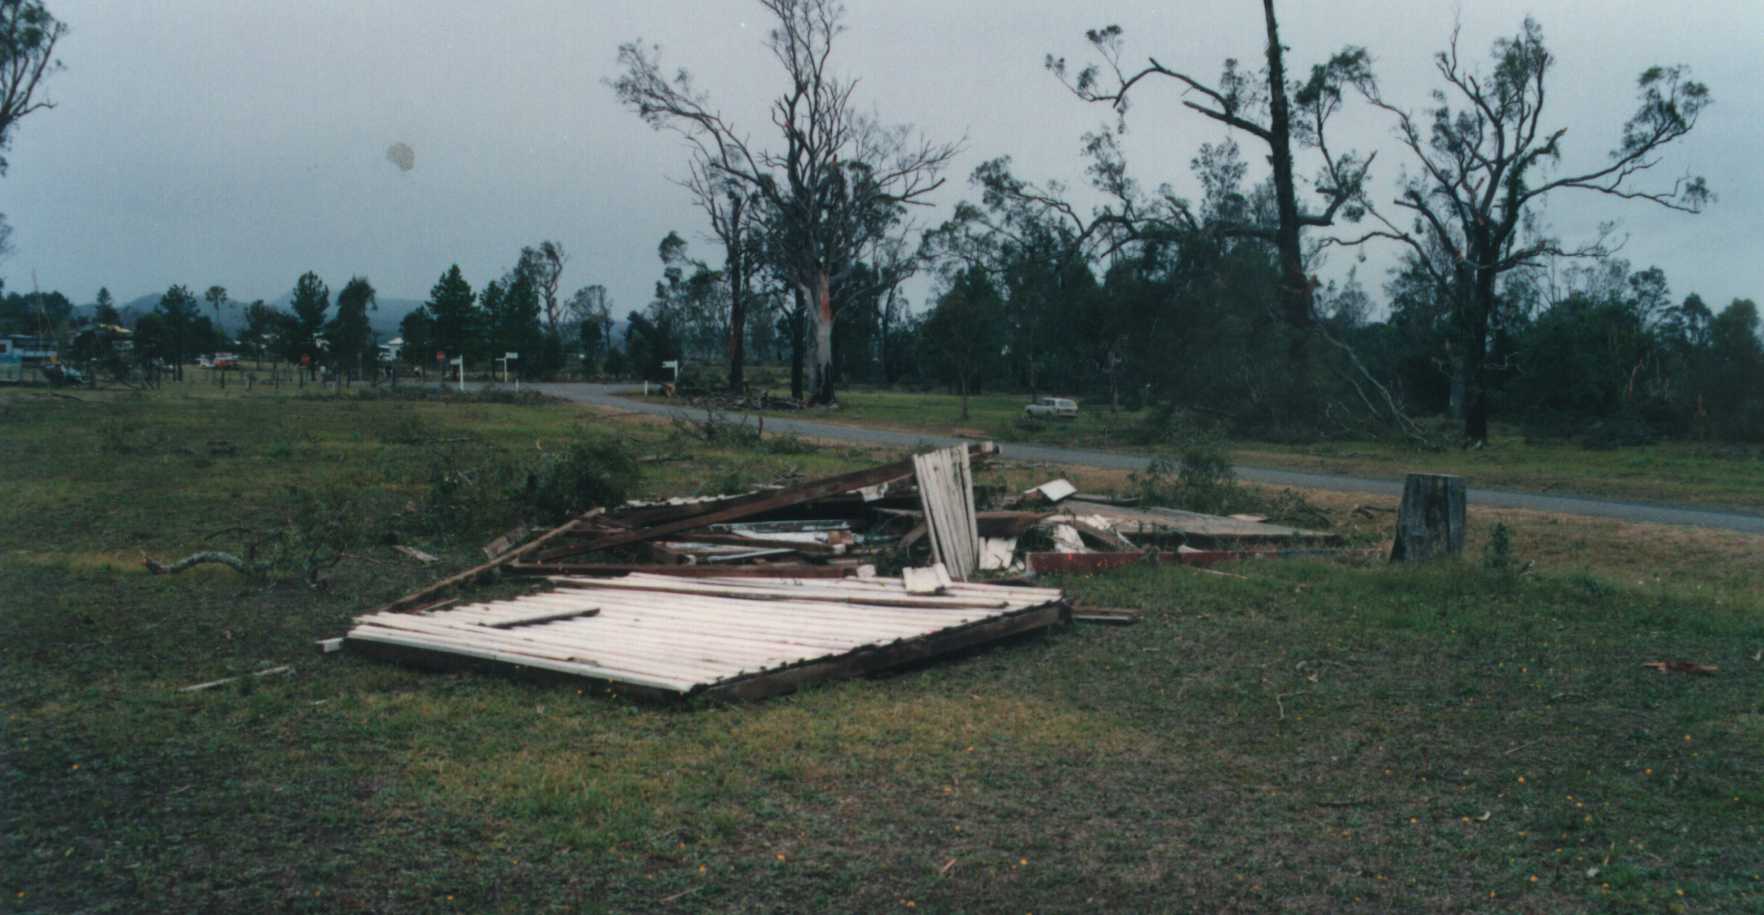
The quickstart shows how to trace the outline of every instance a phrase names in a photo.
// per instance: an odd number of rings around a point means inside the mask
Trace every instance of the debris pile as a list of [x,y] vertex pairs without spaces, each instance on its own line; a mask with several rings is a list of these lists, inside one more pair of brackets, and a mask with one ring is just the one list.
[[[1131,624],[1137,610],[1072,609],[1061,592],[1014,581],[971,582],[978,574],[1096,571],[1142,561],[1206,562],[1332,547],[1338,537],[1243,518],[1228,518],[1083,498],[1067,480],[1050,481],[1008,500],[1008,510],[977,511],[972,466],[998,454],[993,444],[983,443],[937,451],[850,473],[731,496],[679,498],[592,510],[542,534],[513,530],[484,547],[488,561],[358,617],[343,647],[425,663],[486,663],[584,677],[651,694],[759,697],[827,677],[852,676],[1072,620]],[[492,574],[525,575],[539,586],[534,594],[480,604],[447,595]],[[898,578],[878,577],[877,567],[901,570]]]
[[553,590],[512,599],[462,605],[425,613],[375,613],[358,618],[345,643],[361,653],[435,666],[486,663],[603,682],[623,692],[659,698],[698,697],[756,699],[787,692],[809,682],[864,674],[1052,626],[1071,618],[1060,590],[952,583],[923,594],[897,579],[853,578],[843,580],[722,578],[691,580],[639,573],[616,578],[561,576],[551,579]]

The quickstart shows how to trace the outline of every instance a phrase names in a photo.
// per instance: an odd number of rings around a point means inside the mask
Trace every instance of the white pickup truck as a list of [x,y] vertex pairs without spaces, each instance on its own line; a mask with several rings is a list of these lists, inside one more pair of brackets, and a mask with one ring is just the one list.
[[1078,413],[1078,407],[1075,401],[1067,398],[1047,397],[1041,397],[1024,408],[1024,416],[1040,418],[1074,419]]

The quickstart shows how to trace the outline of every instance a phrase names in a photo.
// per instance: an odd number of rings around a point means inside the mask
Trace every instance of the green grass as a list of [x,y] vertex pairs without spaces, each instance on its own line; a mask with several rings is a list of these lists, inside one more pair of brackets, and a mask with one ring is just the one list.
[[[1406,472],[1456,473],[1470,477],[1477,486],[1764,511],[1764,447],[1678,442],[1605,450],[1593,450],[1575,443],[1533,443],[1511,428],[1497,428],[1485,449],[1426,451],[1403,441],[1352,440],[1303,445],[1242,441],[1232,443],[1233,456],[1241,464],[1380,478],[1398,478]],[[819,421],[1094,449],[1154,453],[1160,448],[1140,431],[1144,412],[1110,413],[1105,402],[1085,401],[1077,419],[1025,425],[1020,422],[1028,397],[1015,394],[987,394],[970,398],[968,419],[961,418],[960,398],[945,394],[855,389],[840,392],[838,409],[803,415]]]
[[[345,488],[393,507],[425,498],[431,455],[454,444],[511,461],[574,435],[616,434],[642,455],[687,458],[647,464],[646,493],[696,490],[723,474],[818,473],[870,460],[853,452],[780,453],[691,443],[660,424],[622,423],[564,406],[284,398],[170,390],[150,398],[0,396],[0,463],[9,473],[0,532],[0,904],[12,911],[844,911],[1303,910],[1758,911],[1764,896],[1764,613],[1756,539],[1729,537],[1696,553],[1701,570],[1607,528],[1512,517],[1520,558],[1568,538],[1578,545],[1526,577],[1489,575],[1468,562],[1418,570],[1273,562],[1238,566],[1245,580],[1153,567],[1065,583],[1093,605],[1146,607],[1140,626],[1068,628],[877,679],[837,684],[754,706],[670,708],[480,674],[441,675],[311,650],[363,607],[437,575],[375,544],[339,566],[327,591],[264,584],[215,569],[151,578],[138,559],[192,550],[212,531],[273,514],[286,486]],[[460,533],[416,540],[460,568],[505,518],[455,519]],[[179,685],[290,663],[296,671],[187,695]],[[1714,677],[1662,676],[1639,665],[1660,657],[1719,664]]]

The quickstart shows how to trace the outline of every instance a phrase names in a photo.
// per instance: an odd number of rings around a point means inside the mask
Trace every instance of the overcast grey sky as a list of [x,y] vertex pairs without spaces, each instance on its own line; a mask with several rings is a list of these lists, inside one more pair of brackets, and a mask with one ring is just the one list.
[[[50,9],[72,27],[60,51],[67,66],[47,87],[58,106],[21,122],[0,194],[17,250],[0,268],[8,287],[58,289],[85,303],[105,284],[122,300],[177,283],[226,286],[238,300],[282,295],[309,268],[338,288],[354,273],[369,276],[384,297],[422,298],[448,264],[458,262],[475,286],[507,269],[522,245],[555,238],[570,252],[563,287],[605,283],[619,313],[642,305],[657,274],[656,242],[678,228],[701,258],[719,261],[683,191],[671,183],[687,161],[680,138],[653,132],[618,106],[602,79],[614,75],[617,44],[637,37],[662,45],[667,65],[688,67],[727,113],[765,141],[764,104],[781,88],[776,66],[761,44],[766,23],[757,4],[740,0],[302,0],[49,0]],[[1758,55],[1764,8],[1758,1],[1502,0],[1286,0],[1280,12],[1293,68],[1305,68],[1347,43],[1369,47],[1388,96],[1421,108],[1434,82],[1429,61],[1461,14],[1464,50],[1483,60],[1490,41],[1535,14],[1560,62],[1551,89],[1552,123],[1568,127],[1566,166],[1602,162],[1633,102],[1633,77],[1649,63],[1689,63],[1716,101],[1662,171],[1706,173],[1721,200],[1700,217],[1581,196],[1557,196],[1545,215],[1564,239],[1584,238],[1602,219],[1620,219],[1630,239],[1623,257],[1666,269],[1676,296],[1695,290],[1713,303],[1764,295],[1764,179],[1755,163],[1764,135]],[[944,218],[979,161],[1009,153],[1024,177],[1082,185],[1079,135],[1111,119],[1107,110],[1074,99],[1041,66],[1046,52],[1088,61],[1083,29],[1116,22],[1126,28],[1127,51],[1212,76],[1225,56],[1256,61],[1262,28],[1258,4],[1135,0],[1077,3],[1048,0],[849,0],[848,30],[836,52],[839,69],[862,78],[859,95],[888,121],[914,123],[935,138],[967,137],[967,146],[927,223]],[[1192,190],[1187,163],[1199,143],[1221,139],[1223,129],[1181,110],[1173,85],[1158,84],[1135,101],[1126,148],[1138,179]],[[1335,145],[1383,149],[1375,175],[1385,198],[1402,162],[1385,120],[1354,104]],[[1394,252],[1377,247],[1360,273],[1375,291]],[[415,167],[403,172],[385,157],[395,141],[414,149]],[[1337,253],[1327,273],[1338,276],[1353,260]]]

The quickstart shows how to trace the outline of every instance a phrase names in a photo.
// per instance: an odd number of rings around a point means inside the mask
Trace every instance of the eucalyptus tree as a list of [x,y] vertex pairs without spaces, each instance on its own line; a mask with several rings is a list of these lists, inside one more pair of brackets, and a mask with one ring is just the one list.
[[548,333],[555,337],[560,334],[561,303],[558,296],[563,267],[568,259],[560,242],[545,240],[537,246],[524,247],[521,251],[516,269],[527,273],[542,300],[544,316]]
[[855,100],[856,79],[836,74],[831,65],[836,39],[844,32],[845,7],[836,0],[758,0],[774,21],[764,43],[783,71],[787,87],[770,104],[770,119],[782,145],[764,148],[713,105],[683,69],[671,77],[661,68],[659,47],[633,42],[620,47],[621,74],[610,82],[621,102],[655,128],[678,131],[696,147],[701,163],[756,192],[776,224],[778,267],[788,278],[808,320],[806,339],[809,398],[819,404],[834,400],[832,332],[838,306],[834,292],[857,265],[867,244],[878,235],[898,230],[900,207],[920,203],[944,183],[942,173],[961,147],[916,136],[905,126],[886,126],[859,108]]
[[731,392],[741,392],[745,386],[746,330],[752,279],[761,245],[757,222],[763,211],[763,201],[753,187],[730,175],[723,162],[710,160],[708,149],[698,149],[690,162],[688,177],[681,182],[710,222],[711,233],[724,248],[724,267],[722,273],[726,283],[728,301],[726,353],[728,365],[727,386]]
[[[40,0],[0,0],[0,153],[9,148],[17,122],[36,111],[53,108],[55,104],[41,95],[43,80],[63,66],[55,54],[56,45],[67,32],[67,25],[51,15]],[[0,154],[0,175],[5,173],[8,161]]]
[[1413,265],[1427,272],[1450,303],[1452,331],[1461,356],[1465,441],[1474,445],[1487,440],[1489,415],[1489,340],[1500,324],[1500,282],[1503,275],[1539,266],[1550,257],[1597,257],[1610,253],[1608,225],[1590,242],[1571,246],[1549,236],[1537,219],[1537,207],[1554,194],[1580,192],[1695,214],[1713,199],[1704,177],[1685,175],[1661,186],[1642,186],[1662,161],[1661,152],[1690,133],[1711,99],[1707,86],[1692,79],[1686,66],[1649,66],[1637,78],[1637,107],[1622,127],[1616,144],[1604,161],[1573,169],[1561,166],[1568,127],[1544,126],[1550,74],[1556,62],[1536,21],[1527,17],[1516,34],[1495,40],[1486,69],[1461,58],[1457,29],[1445,50],[1435,55],[1434,67],[1443,84],[1432,92],[1434,104],[1418,116],[1386,98],[1368,72],[1355,78],[1365,98],[1395,119],[1395,135],[1416,169],[1401,180],[1391,213],[1370,207],[1379,227],[1352,242],[1388,238],[1408,247]]
[[[1341,110],[1345,88],[1370,77],[1370,57],[1363,48],[1350,46],[1313,68],[1303,81],[1290,81],[1273,0],[1263,0],[1264,66],[1257,72],[1246,72],[1235,58],[1225,60],[1218,78],[1210,83],[1191,75],[1193,71],[1149,57],[1136,68],[1124,63],[1124,28],[1114,24],[1085,33],[1102,62],[1071,72],[1065,59],[1047,55],[1045,65],[1080,99],[1113,107],[1124,131],[1130,102],[1150,81],[1168,81],[1180,88],[1183,108],[1255,139],[1267,148],[1274,193],[1274,217],[1215,222],[1213,230],[1262,240],[1276,247],[1281,276],[1279,311],[1288,324],[1303,331],[1315,323],[1314,284],[1307,273],[1303,231],[1333,226],[1338,216],[1352,222],[1362,215],[1359,199],[1375,156],[1332,150],[1327,137],[1329,121]],[[1132,233],[1145,225],[1193,228],[1197,220],[1188,205],[1166,192],[1143,202],[1135,199],[1115,142],[1107,133],[1089,138],[1097,182],[1114,193],[1119,202],[1101,212],[1095,225],[1114,233]],[[1307,207],[1299,201],[1299,177],[1295,148],[1314,150],[1320,165],[1311,186],[1322,207]]]
[[924,235],[923,257],[951,267],[980,268],[998,279],[1004,299],[1003,317],[1008,358],[1033,398],[1038,394],[1049,372],[1068,383],[1077,375],[1067,363],[1076,355],[1075,333],[1083,331],[1070,318],[1097,289],[1087,253],[1084,219],[1058,199],[1065,189],[1056,185],[1045,194],[1010,175],[1011,159],[1002,157],[980,164],[970,177],[970,183],[981,190],[980,203],[959,202],[951,219]]

